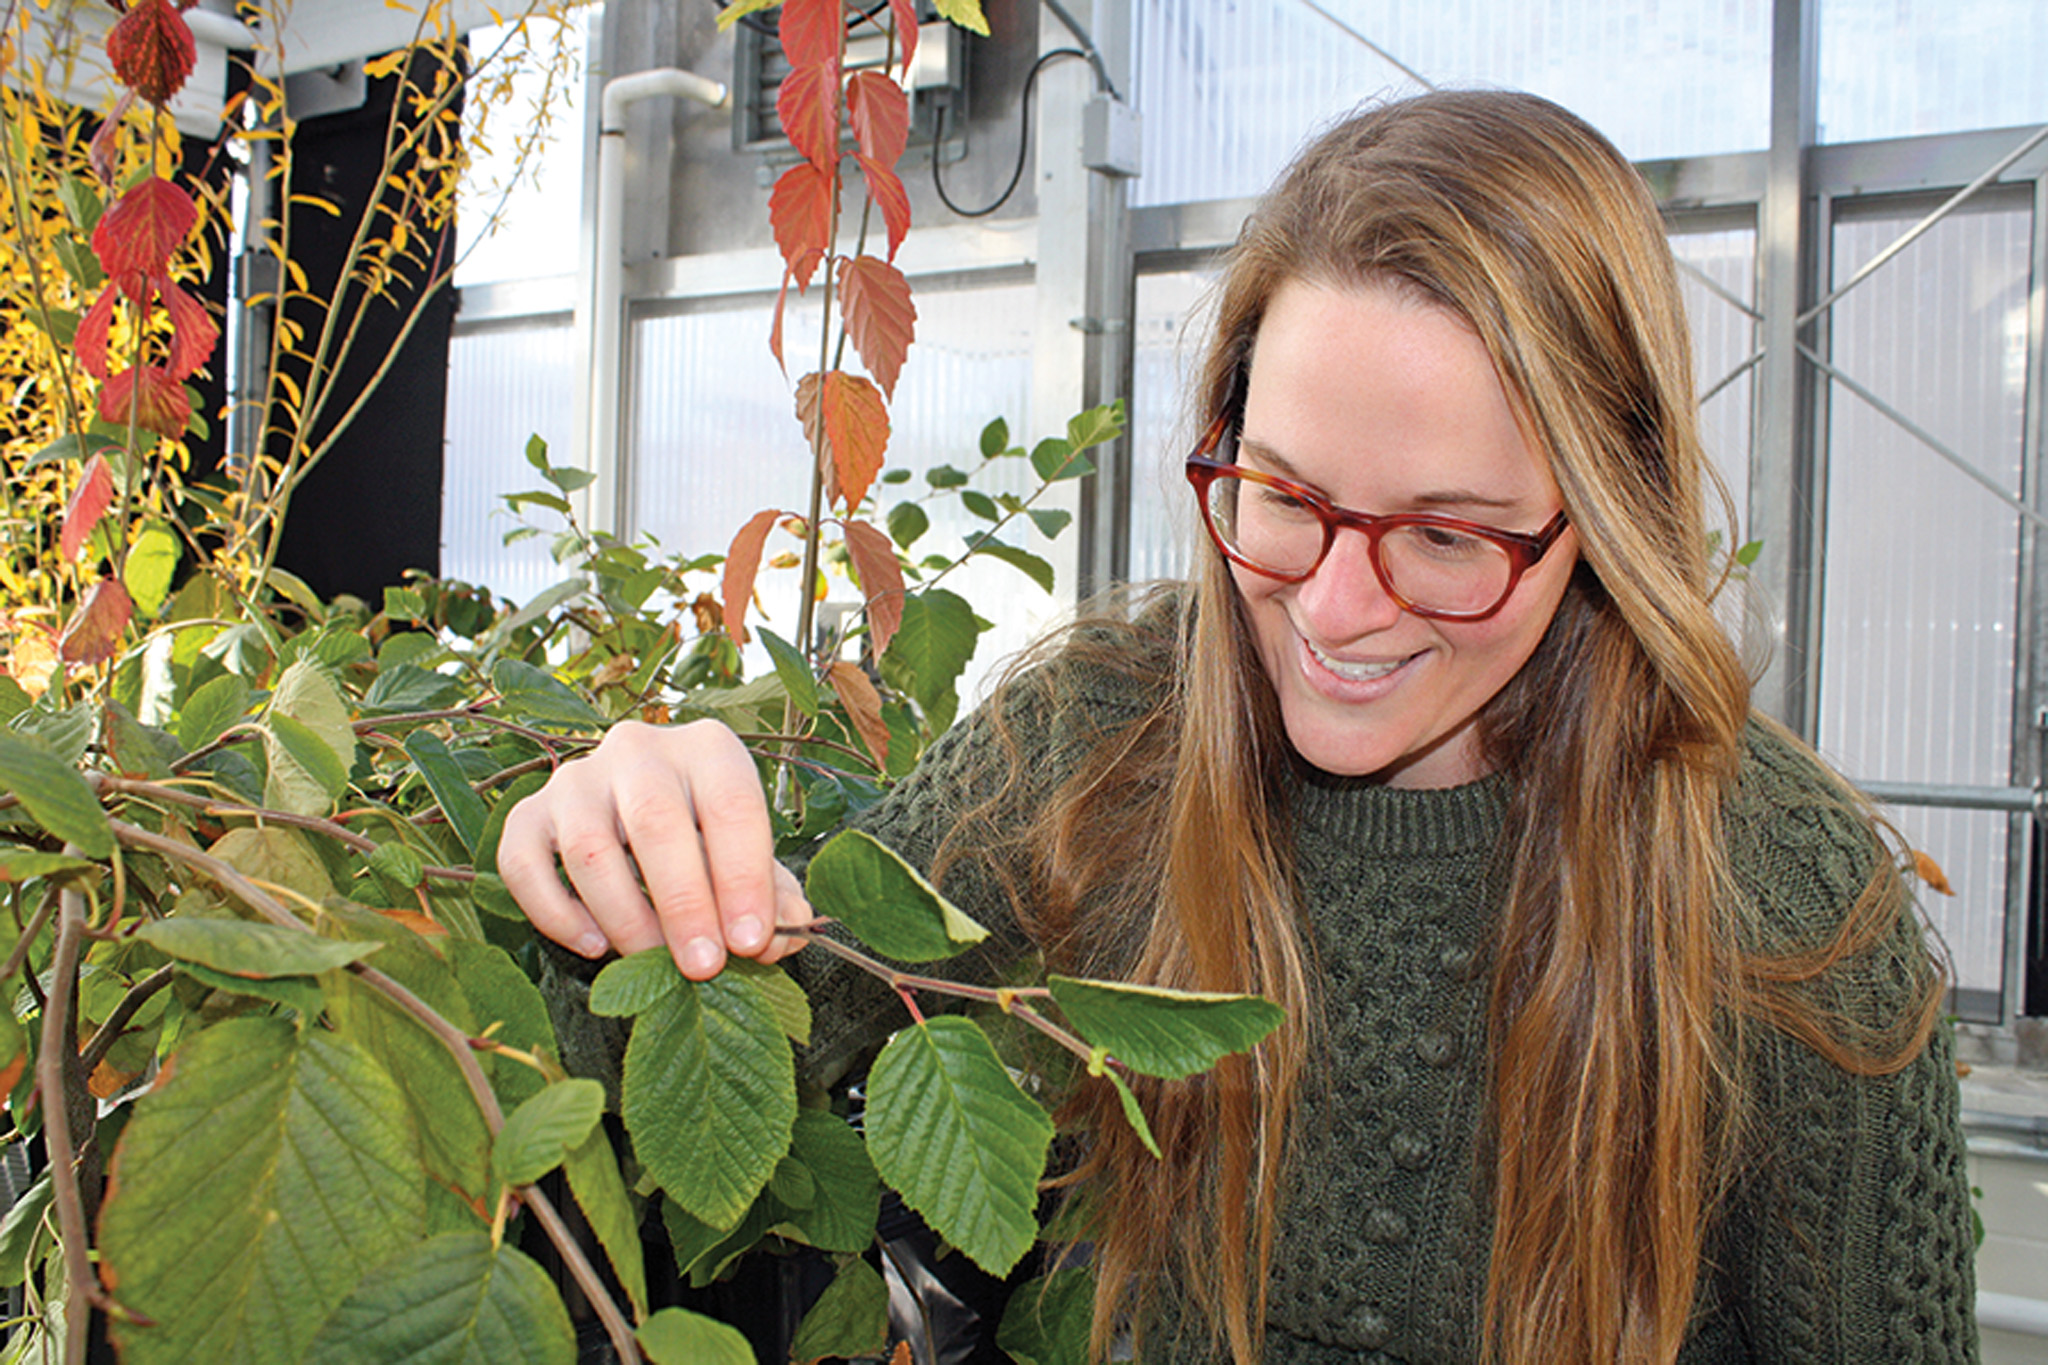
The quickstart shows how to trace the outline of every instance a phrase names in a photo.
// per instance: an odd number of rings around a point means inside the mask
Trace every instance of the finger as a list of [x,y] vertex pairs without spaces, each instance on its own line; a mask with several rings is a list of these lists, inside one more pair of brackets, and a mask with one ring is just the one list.
[[752,756],[734,734],[722,726],[706,734],[704,759],[691,767],[691,795],[726,944],[732,951],[752,956],[770,944],[778,910],[777,862],[774,856],[774,834],[761,781]]
[[593,958],[604,954],[610,942],[580,901],[564,887],[556,874],[552,821],[540,792],[517,805],[507,816],[497,853],[497,871],[533,926],[546,937],[584,956]]
[[[807,926],[816,916],[794,874],[778,862],[775,866],[776,922],[779,927]],[[762,961],[772,963],[801,950],[807,941],[799,936],[777,933],[759,956]]]

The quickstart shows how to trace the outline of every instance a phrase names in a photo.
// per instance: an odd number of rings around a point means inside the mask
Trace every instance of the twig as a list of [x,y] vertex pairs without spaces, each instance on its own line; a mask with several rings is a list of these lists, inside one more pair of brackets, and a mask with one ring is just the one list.
[[598,1314],[623,1365],[639,1365],[642,1359],[632,1330],[558,1212],[537,1185],[518,1188],[518,1196],[534,1213],[550,1240],[561,1254],[572,1276]]
[[80,1070],[89,1075],[96,1069],[127,1024],[147,1001],[171,983],[174,973],[173,965],[165,964],[131,987],[81,1052],[79,1062]]
[[41,1040],[36,1064],[38,1089],[43,1105],[45,1141],[62,1239],[67,1285],[65,1365],[84,1365],[92,1307],[103,1306],[103,1298],[90,1258],[85,1215],[77,1178],[65,1068],[73,1056],[70,1035],[73,992],[85,922],[84,897],[68,889],[61,893],[58,937],[52,965],[52,989],[43,1009]]
[[25,927],[19,940],[0,969],[0,983],[8,980],[22,967],[33,944],[58,904],[59,888],[51,887]]

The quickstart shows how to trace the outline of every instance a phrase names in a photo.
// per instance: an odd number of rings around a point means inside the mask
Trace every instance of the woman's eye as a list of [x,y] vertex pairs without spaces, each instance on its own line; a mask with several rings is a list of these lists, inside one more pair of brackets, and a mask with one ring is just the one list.
[[1279,514],[1286,514],[1312,517],[1316,514],[1314,506],[1303,497],[1283,489],[1260,484],[1254,484],[1256,506],[1261,510]]

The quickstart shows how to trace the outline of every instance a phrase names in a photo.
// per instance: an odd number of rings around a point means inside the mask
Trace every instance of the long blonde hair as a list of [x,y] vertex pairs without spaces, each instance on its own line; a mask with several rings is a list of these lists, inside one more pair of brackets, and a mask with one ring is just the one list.
[[[1494,1221],[1482,1330],[1487,1359],[1670,1362],[1682,1343],[1697,1288],[1708,1220],[1737,1160],[1742,1021],[1765,1018],[1859,1071],[1893,1070],[1918,1053],[1935,1016],[1937,983],[1900,1036],[1849,1041],[1795,989],[1894,924],[1902,888],[1887,858],[1832,943],[1782,957],[1759,956],[1723,860],[1721,813],[1750,719],[1748,679],[1712,610],[1717,586],[1701,490],[1714,483],[1697,435],[1690,345],[1671,256],[1648,188],[1609,142],[1564,109],[1523,93],[1453,91],[1356,114],[1311,144],[1249,219],[1229,257],[1197,394],[1203,422],[1236,407],[1266,303],[1290,279],[1345,289],[1392,283],[1449,311],[1474,329],[1560,489],[1583,556],[1545,640],[1482,716],[1489,761],[1511,777],[1507,899],[1498,924],[1490,1015],[1490,1124],[1479,1148]],[[1167,1160],[1155,1161],[1119,1121],[1107,1086],[1078,1100],[1098,1119],[1082,1173],[1095,1209],[1096,1347],[1160,1277],[1160,1248],[1173,1248],[1169,1273],[1239,1363],[1257,1360],[1291,1116],[1315,1029],[1316,998],[1292,880],[1282,787],[1288,745],[1226,565],[1205,542],[1178,625],[1184,671],[1155,712],[1109,736],[1022,836],[1038,872],[1027,902],[1051,957],[1173,987],[1262,993],[1288,1008],[1290,1022],[1263,1047],[1204,1078],[1141,1090]]]

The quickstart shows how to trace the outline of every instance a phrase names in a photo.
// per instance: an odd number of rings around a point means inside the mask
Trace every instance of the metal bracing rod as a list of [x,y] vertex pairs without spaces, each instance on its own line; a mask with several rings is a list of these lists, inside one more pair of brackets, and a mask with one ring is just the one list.
[[2004,811],[2048,818],[2048,790],[2020,787],[1956,786],[1922,783],[1859,781],[1854,784],[1864,795],[1882,804]]
[[1733,292],[1695,265],[1681,258],[1674,257],[1674,263],[1680,271],[1689,275],[1712,293],[1753,320],[1762,321],[1762,312],[1755,306],[1743,300]]
[[1994,181],[2000,175],[2048,138],[2048,126],[2044,126],[1917,223],[1861,267],[1845,282],[1799,316],[1795,325],[1803,326],[1818,317],[1842,297],[1925,233],[1959,206]]
[[1798,347],[1800,354],[1824,374],[1844,387],[1935,452],[2024,518],[2048,530],[2048,518],[2028,506],[1956,452],[1875,394],[1825,361],[1803,342]]
[[1760,348],[1701,394],[1697,401],[1697,405],[1702,407],[1730,384],[1755,367],[1764,359],[1767,353],[1766,349]]
[[1428,90],[1438,90],[1438,85],[1409,66],[1373,40],[1314,0],[1299,0],[1305,7],[1362,45]]

